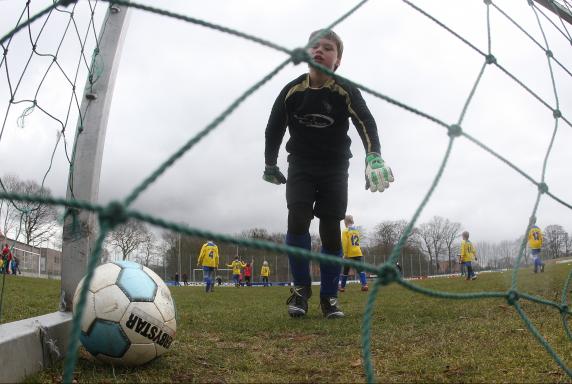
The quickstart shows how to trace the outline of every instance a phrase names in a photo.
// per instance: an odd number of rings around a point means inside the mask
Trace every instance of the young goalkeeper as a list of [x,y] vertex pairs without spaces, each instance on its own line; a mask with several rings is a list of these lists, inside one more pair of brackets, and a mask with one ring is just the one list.
[[[353,216],[347,215],[344,220],[345,228],[342,233],[342,241],[343,257],[361,263],[363,255],[360,245],[360,233],[357,227],[354,226],[354,221]],[[344,266],[339,291],[344,293],[350,268],[349,266]],[[359,275],[362,291],[368,291],[368,287],[365,272],[356,269]]]
[[[308,71],[286,85],[279,94],[272,108],[265,133],[265,167],[263,179],[274,184],[286,184],[286,197],[288,212],[286,245],[311,250],[309,227],[314,216],[320,218],[319,231],[322,244],[321,252],[336,257],[342,257],[340,222],[345,216],[347,205],[349,160],[352,156],[348,134],[350,118],[356,128],[366,151],[366,189],[382,192],[393,179],[391,169],[385,165],[380,155],[380,145],[376,124],[358,88],[344,80],[335,78],[311,64]],[[305,316],[308,310],[308,299],[312,296],[309,259],[288,255],[294,286],[287,302],[289,315],[293,317]],[[343,43],[339,36],[331,30],[317,30],[310,35],[310,47],[307,51],[314,63],[330,71],[335,71],[339,67],[343,51]],[[337,318],[345,316],[338,306],[337,296],[340,271],[340,264],[321,263],[320,305],[325,318]],[[278,154],[287,126],[291,135],[285,147],[288,154],[288,179],[282,174],[277,165]]]

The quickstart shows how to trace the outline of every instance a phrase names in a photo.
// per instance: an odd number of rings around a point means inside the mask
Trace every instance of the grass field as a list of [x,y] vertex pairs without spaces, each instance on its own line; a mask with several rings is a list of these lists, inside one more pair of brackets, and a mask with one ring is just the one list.
[[[220,288],[210,295],[195,287],[176,287],[172,289],[178,312],[178,326],[176,340],[167,354],[145,366],[135,369],[115,368],[95,362],[81,351],[75,374],[79,383],[152,382],[210,382],[221,383],[244,382],[365,382],[365,376],[361,358],[361,329],[367,294],[353,284],[339,299],[347,317],[339,320],[324,321],[318,306],[318,287],[314,287],[315,295],[310,301],[310,313],[305,319],[292,319],[287,316],[285,301],[289,294],[287,287],[255,288]],[[373,323],[372,355],[377,379],[383,382],[570,382],[570,378],[557,365],[526,328],[514,309],[502,299],[456,300],[435,299],[414,293],[393,283],[382,289],[377,299]],[[59,282],[19,277],[6,280],[2,321],[8,321],[54,311],[57,307]],[[553,308],[520,300],[524,310],[560,356],[572,367],[572,342],[567,338],[558,312]],[[518,290],[552,300],[560,300],[563,284],[570,268],[569,264],[548,265],[544,274],[535,274],[529,269],[520,270]],[[420,281],[419,286],[451,292],[507,291],[510,284],[511,272],[499,273],[482,273],[476,281],[468,282],[459,278],[444,278]],[[61,365],[30,377],[25,381],[47,383],[60,382],[63,369]]]

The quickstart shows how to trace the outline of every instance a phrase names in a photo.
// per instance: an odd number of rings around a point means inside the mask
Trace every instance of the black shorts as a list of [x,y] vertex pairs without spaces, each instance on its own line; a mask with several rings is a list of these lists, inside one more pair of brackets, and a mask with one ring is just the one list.
[[288,176],[286,186],[286,197],[288,210],[291,210],[301,206],[308,206],[313,208],[314,215],[319,218],[327,217],[341,220],[344,219],[346,213],[348,196],[348,175],[349,161],[344,161],[330,164],[318,163],[314,161],[301,160],[289,158]]

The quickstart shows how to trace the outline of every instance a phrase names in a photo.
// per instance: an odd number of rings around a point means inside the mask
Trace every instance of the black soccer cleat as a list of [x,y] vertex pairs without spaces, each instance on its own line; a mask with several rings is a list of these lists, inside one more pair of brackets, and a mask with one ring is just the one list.
[[326,319],[331,319],[342,318],[346,315],[338,308],[338,301],[336,297],[320,297],[320,304],[323,314]]
[[290,290],[292,294],[287,300],[286,304],[288,305],[288,314],[292,317],[301,317],[307,314],[308,308],[308,300],[312,294],[311,290],[311,286],[296,286]]

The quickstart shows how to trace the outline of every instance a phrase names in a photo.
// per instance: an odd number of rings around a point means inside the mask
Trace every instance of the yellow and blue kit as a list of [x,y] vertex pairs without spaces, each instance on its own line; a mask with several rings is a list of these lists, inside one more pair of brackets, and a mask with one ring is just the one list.
[[245,267],[247,265],[239,260],[235,260],[230,263],[232,264],[227,265],[227,267],[232,268],[232,274],[235,275],[240,275],[241,273],[241,269]]
[[460,258],[462,263],[467,269],[467,280],[471,280],[477,278],[472,266],[472,262],[476,259],[476,249],[469,240],[461,240]]
[[[363,254],[360,245],[360,232],[358,228],[354,226],[349,226],[342,231],[342,242],[343,258],[351,258],[357,261],[361,261]],[[345,289],[350,268],[349,266],[344,266],[341,278],[341,282],[340,285],[342,289]],[[359,274],[360,282],[363,288],[367,285],[367,281],[365,272],[355,269]]]
[[475,260],[476,250],[475,248],[469,240],[462,240],[461,243],[460,258],[462,263],[471,262]]
[[530,249],[533,250],[541,249],[542,247],[543,241],[543,237],[541,229],[537,226],[533,226],[530,230],[528,236],[528,244]]
[[241,268],[247,267],[246,266],[246,264],[241,261],[237,259],[236,259],[231,262],[232,263],[227,265],[227,267],[232,268],[233,280],[235,284],[236,288],[240,286],[240,282]]
[[206,292],[212,292],[214,289],[214,271],[219,265],[219,254],[218,247],[214,243],[209,241],[202,246],[198,259],[197,264],[203,268],[203,273],[205,284]]
[[207,267],[218,268],[219,264],[219,253],[218,248],[213,242],[208,242],[202,245],[198,259],[197,264],[202,267]]
[[261,275],[264,287],[268,287],[269,283],[269,281],[270,269],[268,265],[263,265],[261,269]]
[[342,235],[342,244],[343,254],[344,258],[351,258],[363,256],[362,251],[360,245],[360,233],[357,227],[351,226],[343,230]]

